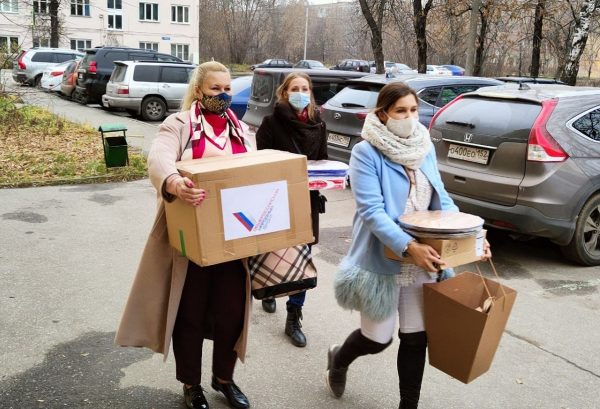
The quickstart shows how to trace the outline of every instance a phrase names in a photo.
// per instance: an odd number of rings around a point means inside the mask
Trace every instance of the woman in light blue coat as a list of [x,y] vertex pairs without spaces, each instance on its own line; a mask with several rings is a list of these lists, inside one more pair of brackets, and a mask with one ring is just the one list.
[[[374,112],[367,115],[361,135],[364,140],[353,147],[350,163],[350,176],[357,209],[353,223],[353,240],[347,256],[343,259],[335,279],[335,291],[338,302],[342,307],[360,311],[361,327],[350,334],[342,345],[332,345],[328,352],[327,384],[334,396],[340,398],[344,392],[348,367],[357,357],[381,352],[391,344],[398,315],[400,344],[397,360],[400,389],[400,409],[417,409],[424,368],[427,340],[424,328],[422,284],[436,281],[438,268],[442,261],[433,247],[420,243],[401,229],[397,223],[398,217],[405,213],[424,210],[458,210],[444,188],[437,166],[435,152],[426,128],[418,122],[418,101],[416,92],[401,82],[392,82],[381,89]],[[414,265],[384,257],[384,245],[403,257],[412,256]],[[446,270],[443,279],[454,273]],[[486,241],[486,255],[489,255],[489,246]]]

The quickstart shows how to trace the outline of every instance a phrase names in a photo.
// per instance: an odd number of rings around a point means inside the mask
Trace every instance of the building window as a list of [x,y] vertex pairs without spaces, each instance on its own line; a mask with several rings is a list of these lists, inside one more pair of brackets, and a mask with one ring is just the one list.
[[0,53],[9,53],[7,52],[13,53],[18,51],[19,47],[18,37],[8,36],[0,36]]
[[172,6],[171,9],[172,10],[171,17],[171,22],[178,23],[189,23],[189,6]]
[[37,14],[44,15],[49,13],[48,1],[46,0],[36,0],[34,1],[33,2],[33,9],[35,14]]
[[34,37],[32,43],[34,48],[35,47],[50,47],[49,42],[49,38],[44,38]]
[[107,0],[107,17],[108,29],[115,30],[123,30],[122,21],[122,0]]
[[154,3],[150,3],[140,2],[139,5],[139,19],[143,21],[158,21],[158,4]]
[[84,50],[92,47],[91,44],[91,40],[85,40],[74,39],[70,40],[70,48],[73,50],[84,51]]
[[2,0],[4,1],[0,1],[0,12],[4,12],[17,13],[18,11],[18,0]]
[[139,42],[139,48],[144,49],[158,51],[158,43],[154,42]]
[[120,0],[107,0],[107,8],[110,9],[117,9],[122,10],[122,1]]
[[90,7],[89,0],[71,0],[71,15],[76,16],[90,16]]
[[188,61],[189,59],[189,45],[187,44],[171,44],[171,55],[175,56],[181,59],[181,60]]

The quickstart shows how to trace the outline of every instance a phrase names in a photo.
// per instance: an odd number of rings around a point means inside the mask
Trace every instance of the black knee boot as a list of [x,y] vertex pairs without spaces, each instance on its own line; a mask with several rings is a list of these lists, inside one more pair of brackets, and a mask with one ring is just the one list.
[[403,333],[399,332],[400,344],[397,359],[397,365],[399,377],[400,401],[399,409],[417,409],[419,400],[426,356],[427,340],[425,331],[413,333]]
[[384,344],[374,341],[364,336],[359,329],[353,332],[348,336],[343,345],[332,345],[328,352],[327,381],[328,387],[335,397],[341,397],[345,390],[346,378],[346,373],[349,365],[358,357],[369,354],[375,354],[381,352],[391,344],[392,340]]

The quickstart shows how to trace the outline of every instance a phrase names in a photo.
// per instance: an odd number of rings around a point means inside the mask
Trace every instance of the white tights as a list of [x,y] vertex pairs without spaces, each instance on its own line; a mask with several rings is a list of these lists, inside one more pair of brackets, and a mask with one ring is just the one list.
[[[429,274],[423,271],[416,274],[415,281],[412,285],[405,287],[398,286],[399,293],[398,312],[400,332],[404,333],[411,333],[424,331],[423,300],[423,283],[430,283],[435,281]],[[383,321],[373,321],[361,313],[361,333],[366,337],[376,342],[383,344],[390,342],[394,334],[395,328],[396,314],[391,315]]]

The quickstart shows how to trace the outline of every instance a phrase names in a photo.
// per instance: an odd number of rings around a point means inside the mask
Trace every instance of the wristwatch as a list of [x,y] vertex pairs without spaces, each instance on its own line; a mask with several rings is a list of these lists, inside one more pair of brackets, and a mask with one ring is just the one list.
[[403,258],[409,257],[408,248],[411,243],[415,242],[415,239],[412,239],[408,241],[401,254]]

